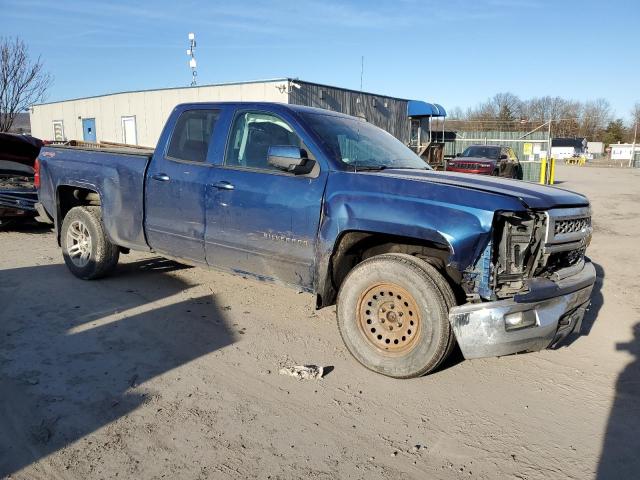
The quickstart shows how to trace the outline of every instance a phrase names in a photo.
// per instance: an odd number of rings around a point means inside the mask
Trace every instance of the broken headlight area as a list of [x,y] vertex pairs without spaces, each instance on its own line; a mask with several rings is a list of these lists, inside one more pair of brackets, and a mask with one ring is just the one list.
[[498,212],[494,218],[493,233],[492,237],[478,260],[472,268],[467,270],[463,278],[463,286],[470,300],[496,300],[513,297],[514,295],[527,289],[527,280],[540,271],[545,260],[543,249],[547,220],[545,213],[531,212]]
[[529,212],[525,213],[503,212],[497,214],[494,223],[494,238],[495,245],[493,263],[492,285],[496,298],[500,299],[510,297],[526,289],[526,280],[532,277],[542,267],[543,257],[543,246],[546,228],[546,215],[542,213]]

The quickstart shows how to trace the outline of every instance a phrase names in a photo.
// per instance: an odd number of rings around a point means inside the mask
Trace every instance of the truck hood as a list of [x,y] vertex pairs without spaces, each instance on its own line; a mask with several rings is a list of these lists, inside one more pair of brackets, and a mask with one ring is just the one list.
[[569,191],[555,187],[546,186],[524,181],[460,173],[435,171],[389,169],[379,172],[371,172],[371,174],[404,179],[411,181],[449,185],[511,197],[519,199],[525,207],[536,210],[543,210],[562,207],[583,206],[589,205],[589,201],[585,196]]

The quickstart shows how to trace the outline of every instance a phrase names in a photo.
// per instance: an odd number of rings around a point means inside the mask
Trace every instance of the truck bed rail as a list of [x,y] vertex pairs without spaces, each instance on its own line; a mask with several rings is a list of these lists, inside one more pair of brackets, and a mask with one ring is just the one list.
[[150,147],[112,142],[89,142],[74,140],[62,142],[54,142],[47,146],[54,148],[62,148],[78,150],[87,150],[111,153],[121,153],[133,155],[138,155],[149,156],[153,154],[154,148]]

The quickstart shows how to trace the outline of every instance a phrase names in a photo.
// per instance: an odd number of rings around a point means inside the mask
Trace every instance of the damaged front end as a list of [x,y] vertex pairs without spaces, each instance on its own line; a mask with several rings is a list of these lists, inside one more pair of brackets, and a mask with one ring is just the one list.
[[595,268],[585,257],[585,251],[591,239],[591,216],[589,206],[538,211],[516,212],[497,212],[494,218],[492,235],[476,263],[463,274],[462,286],[467,294],[468,303],[451,309],[450,320],[465,357],[472,358],[538,350],[558,342],[579,326],[588,304],[595,277]]
[[464,272],[462,285],[470,302],[489,301],[511,298],[518,294],[529,291],[531,280],[538,278],[559,278],[565,270],[570,271],[583,264],[585,252],[592,235],[590,209],[586,208],[558,209],[539,212],[496,212],[493,224],[493,234],[480,257],[473,266]]

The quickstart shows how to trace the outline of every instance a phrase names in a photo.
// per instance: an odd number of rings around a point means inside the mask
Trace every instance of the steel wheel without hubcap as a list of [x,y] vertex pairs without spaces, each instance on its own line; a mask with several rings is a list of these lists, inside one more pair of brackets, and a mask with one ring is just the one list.
[[396,378],[409,378],[419,376],[434,370],[448,354],[453,341],[453,337],[448,317],[448,306],[453,304],[453,293],[436,269],[423,260],[405,254],[391,253],[373,256],[357,264],[344,279],[338,294],[336,310],[340,333],[350,353],[362,364],[373,371]]
[[391,283],[378,283],[366,290],[359,296],[357,310],[358,325],[361,333],[372,346],[386,355],[397,356],[404,355],[411,351],[417,345],[421,330],[420,310],[414,298],[406,289]]
[[72,222],[67,231],[66,239],[67,243],[67,252],[72,262],[79,267],[83,267],[87,265],[90,259],[92,246],[91,236],[87,227],[83,222],[77,220]]

